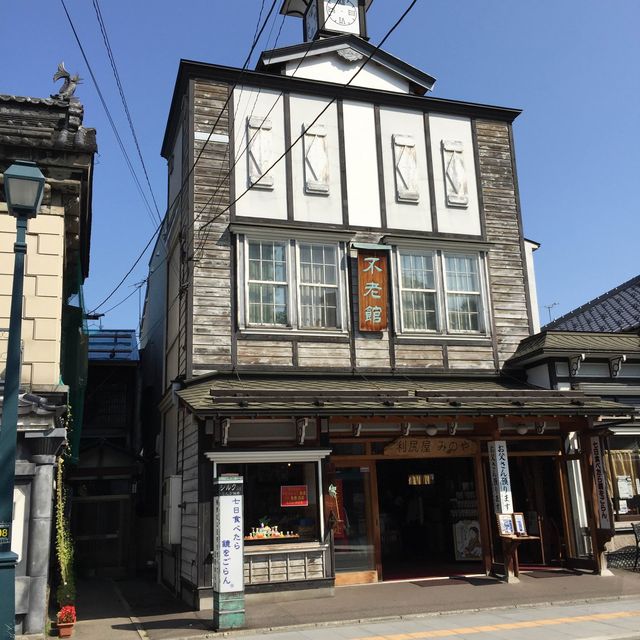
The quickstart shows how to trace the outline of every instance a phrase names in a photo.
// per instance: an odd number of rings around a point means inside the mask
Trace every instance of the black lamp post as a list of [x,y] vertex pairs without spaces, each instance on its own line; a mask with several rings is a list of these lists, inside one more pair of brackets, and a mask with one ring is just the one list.
[[4,172],[4,187],[9,214],[16,217],[17,236],[14,246],[14,268],[9,330],[0,432],[0,638],[15,639],[15,571],[17,555],[11,551],[14,482],[17,432],[18,402],[21,368],[21,335],[24,270],[24,260],[27,248],[26,241],[27,221],[36,216],[43,200],[45,179],[34,162],[17,161]]

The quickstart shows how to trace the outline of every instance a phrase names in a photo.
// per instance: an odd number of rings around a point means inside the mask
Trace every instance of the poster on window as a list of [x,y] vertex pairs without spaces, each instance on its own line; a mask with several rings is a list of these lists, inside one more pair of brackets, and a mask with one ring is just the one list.
[[632,479],[630,476],[623,476],[619,475],[621,476],[617,476],[617,480],[618,492],[619,498],[625,500],[634,498],[634,489]]
[[308,507],[308,490],[307,485],[289,485],[280,487],[280,503],[281,507]]
[[455,560],[460,561],[479,560],[482,555],[482,547],[480,537],[480,526],[478,521],[474,520],[463,520],[454,524],[453,528],[455,547]]
[[388,259],[387,252],[362,252],[358,251],[359,329],[363,332],[378,332],[388,329]]

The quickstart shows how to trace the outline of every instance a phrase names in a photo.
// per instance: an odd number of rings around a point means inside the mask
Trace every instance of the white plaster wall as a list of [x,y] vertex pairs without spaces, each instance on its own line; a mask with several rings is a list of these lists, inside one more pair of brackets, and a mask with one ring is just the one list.
[[[247,119],[250,115],[260,118],[267,118],[271,121],[272,159],[269,166],[285,152],[284,105],[281,93],[264,89],[260,90],[247,87],[237,87],[234,91],[234,148],[236,164],[234,172],[236,198],[248,189]],[[236,216],[242,216],[281,219],[287,219],[286,196],[286,174],[285,161],[283,158],[270,172],[274,180],[273,189],[251,188],[236,204]]]
[[[459,117],[430,115],[430,127],[438,227],[438,231],[444,233],[480,235],[481,231],[478,198],[471,125],[470,119]],[[462,142],[464,147],[464,161],[468,183],[469,205],[465,208],[447,206],[444,179],[444,170],[442,150],[442,140],[457,140]]]
[[529,292],[529,302],[531,309],[533,328],[533,332],[534,334],[539,332],[541,328],[537,292],[537,288],[534,265],[534,259],[533,252],[537,249],[538,245],[529,241],[525,240],[525,250]]
[[343,105],[345,140],[345,153],[347,172],[347,187],[349,218],[349,223],[356,226],[379,227],[381,223],[377,151],[375,135],[375,121],[373,105],[369,104],[345,101]]
[[[292,151],[293,197],[294,219],[299,221],[338,224],[342,224],[342,201],[340,175],[339,145],[336,104],[332,104],[315,124],[324,125],[326,129],[329,160],[329,177],[330,189],[328,195],[312,194],[305,194],[303,140],[294,145]],[[291,132],[292,144],[302,134],[304,125],[312,124],[329,101],[325,99],[291,95],[290,101],[291,121]]]
[[[380,112],[385,188],[387,223],[390,228],[410,230],[432,231],[426,144],[424,121],[424,115],[420,113],[391,108],[382,108]],[[393,146],[393,134],[411,135],[414,139],[416,144],[417,170],[417,179],[419,194],[419,203],[397,202],[396,191]]]
[[182,181],[182,160],[183,152],[182,148],[183,142],[183,134],[182,127],[180,127],[176,135],[174,146],[172,151],[173,163],[173,169],[169,176],[169,206],[172,204],[180,189]]
[[362,71],[354,78],[366,58],[356,63],[349,62],[340,57],[335,51],[326,54],[308,58],[302,61],[294,60],[288,63],[285,68],[285,75],[345,85],[353,79],[350,86],[355,86],[401,93],[409,93],[409,85],[408,81],[373,61],[368,62]]
[[547,364],[541,364],[526,370],[528,383],[547,389],[551,389],[550,382],[549,372]]

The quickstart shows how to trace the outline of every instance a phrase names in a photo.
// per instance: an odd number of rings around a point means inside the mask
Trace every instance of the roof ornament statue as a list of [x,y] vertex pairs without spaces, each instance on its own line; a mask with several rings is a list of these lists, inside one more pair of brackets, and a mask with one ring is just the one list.
[[77,85],[83,83],[78,74],[71,76],[65,68],[64,61],[59,63],[58,68],[53,77],[53,81],[56,82],[59,80],[64,79],[64,83],[60,88],[59,92],[55,94],[50,94],[53,99],[70,100],[73,96],[77,87]]

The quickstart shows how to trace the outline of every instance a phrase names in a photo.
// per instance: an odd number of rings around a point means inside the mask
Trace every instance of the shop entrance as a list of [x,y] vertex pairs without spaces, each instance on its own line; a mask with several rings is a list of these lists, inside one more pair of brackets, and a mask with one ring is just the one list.
[[474,458],[464,458],[443,458],[388,460],[377,461],[377,477],[382,575],[383,580],[407,579],[483,572],[477,495],[474,478]]

